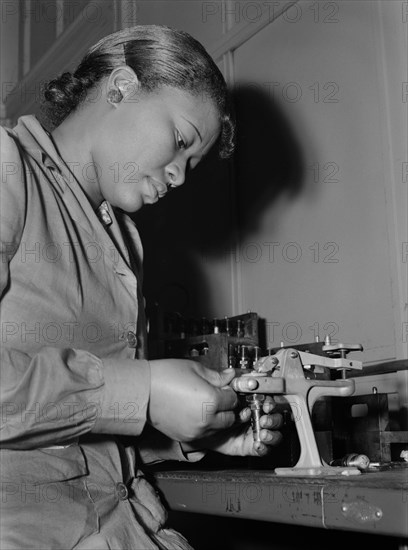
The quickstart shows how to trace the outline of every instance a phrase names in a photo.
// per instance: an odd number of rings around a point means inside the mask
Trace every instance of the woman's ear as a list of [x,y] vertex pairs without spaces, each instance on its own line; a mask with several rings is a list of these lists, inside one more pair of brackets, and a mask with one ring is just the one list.
[[106,84],[106,91],[107,101],[112,102],[109,97],[112,97],[112,91],[115,91],[116,97],[121,98],[114,103],[118,103],[121,101],[131,101],[140,90],[140,82],[134,70],[128,66],[122,66],[114,69],[108,78]]

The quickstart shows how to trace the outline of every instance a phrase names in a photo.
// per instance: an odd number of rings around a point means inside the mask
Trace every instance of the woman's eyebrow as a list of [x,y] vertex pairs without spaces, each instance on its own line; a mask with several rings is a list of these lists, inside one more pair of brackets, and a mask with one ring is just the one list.
[[203,141],[202,138],[202,137],[197,127],[189,120],[183,116],[181,114],[181,118],[182,118],[192,126],[195,130],[199,137],[201,142]]

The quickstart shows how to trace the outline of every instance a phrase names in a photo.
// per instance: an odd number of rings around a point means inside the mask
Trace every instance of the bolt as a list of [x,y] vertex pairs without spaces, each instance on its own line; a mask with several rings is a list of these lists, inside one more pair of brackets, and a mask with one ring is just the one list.
[[341,508],[342,512],[347,512],[348,508],[349,507],[345,504],[343,504]]
[[372,393],[375,394],[379,393],[378,392],[377,386],[376,388],[375,385],[372,389]]
[[294,351],[290,353],[290,357],[293,359],[297,358],[298,356],[297,352]]
[[265,399],[265,395],[255,393],[251,395],[246,396],[246,400],[251,410],[251,422],[253,434],[253,437],[255,444],[261,441],[260,433],[261,429],[260,420],[262,412],[262,404]]
[[382,510],[378,510],[375,512],[375,516],[380,519],[382,516],[383,515]]

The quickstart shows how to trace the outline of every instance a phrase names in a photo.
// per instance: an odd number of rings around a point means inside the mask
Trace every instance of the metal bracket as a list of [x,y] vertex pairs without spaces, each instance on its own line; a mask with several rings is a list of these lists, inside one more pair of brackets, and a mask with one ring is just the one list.
[[[262,358],[258,363],[263,372],[257,372],[255,364],[255,370],[238,373],[238,376],[251,376],[257,380],[258,385],[257,389],[244,391],[240,390],[239,378],[235,378],[231,383],[232,387],[241,393],[252,394],[273,394],[276,403],[286,403],[290,405],[295,422],[301,448],[300,458],[293,468],[276,468],[274,472],[278,475],[296,476],[347,475],[360,475],[361,471],[353,467],[335,467],[327,465],[321,458],[317,445],[311,421],[311,412],[317,399],[324,396],[348,396],[354,394],[355,384],[353,379],[334,380],[316,380],[306,379],[303,364],[322,366],[332,368],[363,368],[360,361],[351,362],[344,358],[327,358],[289,348],[285,348],[277,352],[274,356]],[[268,373],[268,362],[270,367]]]

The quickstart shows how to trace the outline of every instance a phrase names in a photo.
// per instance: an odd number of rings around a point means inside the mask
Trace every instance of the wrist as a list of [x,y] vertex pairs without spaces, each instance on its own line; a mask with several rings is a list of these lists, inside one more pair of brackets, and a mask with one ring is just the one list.
[[201,448],[199,448],[195,445],[191,443],[187,442],[179,442],[180,444],[180,446],[184,454],[189,454],[187,453],[195,452],[201,450]]

